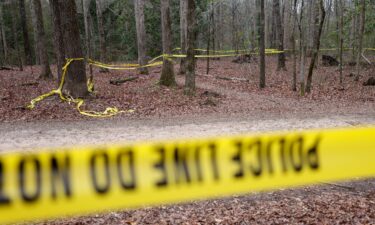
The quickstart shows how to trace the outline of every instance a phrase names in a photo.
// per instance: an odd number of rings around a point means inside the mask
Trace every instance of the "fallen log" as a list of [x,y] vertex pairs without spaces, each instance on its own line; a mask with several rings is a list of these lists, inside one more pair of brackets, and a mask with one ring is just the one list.
[[1,65],[0,70],[13,70],[15,69],[8,67],[2,66]]
[[234,78],[230,77],[218,76],[214,77],[217,79],[227,80],[234,81],[248,81],[248,80],[243,78],[239,78],[233,77]]
[[114,80],[110,80],[110,84],[115,85],[120,85],[124,83],[132,81],[137,79],[140,77],[135,76],[134,77],[130,77],[121,79]]

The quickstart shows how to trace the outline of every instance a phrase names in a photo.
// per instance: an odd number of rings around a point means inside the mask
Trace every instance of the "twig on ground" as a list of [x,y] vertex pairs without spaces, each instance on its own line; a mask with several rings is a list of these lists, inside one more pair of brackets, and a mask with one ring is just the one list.
[[115,85],[120,85],[126,82],[129,82],[137,79],[140,77],[135,76],[134,77],[130,77],[122,79],[112,80],[110,80],[110,84]]

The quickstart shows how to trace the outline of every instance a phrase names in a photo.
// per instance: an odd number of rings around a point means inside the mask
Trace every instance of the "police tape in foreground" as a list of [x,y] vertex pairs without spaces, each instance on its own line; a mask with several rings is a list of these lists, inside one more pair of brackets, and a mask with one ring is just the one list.
[[19,153],[0,154],[0,223],[4,223],[88,213],[110,210],[122,209],[216,197],[237,194],[310,184],[317,182],[375,176],[375,128],[357,128],[357,129],[314,131],[228,137],[197,140],[173,141],[127,145],[109,145],[105,147],[91,147],[44,151],[25,154]]

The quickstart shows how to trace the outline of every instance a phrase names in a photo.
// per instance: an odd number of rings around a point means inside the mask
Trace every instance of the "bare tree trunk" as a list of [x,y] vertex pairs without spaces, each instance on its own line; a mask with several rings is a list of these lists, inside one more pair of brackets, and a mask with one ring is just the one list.
[[[82,0],[82,5],[84,21],[85,34],[85,38],[86,56],[86,62],[90,59],[92,58],[92,54],[91,49],[92,51],[91,44],[91,27],[89,23],[90,17],[89,9],[91,1],[92,0]],[[91,83],[93,80],[93,72],[92,65],[89,65],[89,70]]]
[[351,43],[352,47],[352,60],[350,61],[354,62],[356,57],[356,52],[358,45],[358,34],[357,32],[358,28],[357,24],[358,18],[357,5],[358,7],[358,0],[354,0],[354,7],[352,19],[352,25],[351,29],[352,37],[353,38]]
[[264,3],[264,0],[257,0],[258,16],[258,38],[259,44],[260,64],[259,84],[260,89],[261,88],[265,88],[266,85],[265,70],[265,23]]
[[300,85],[300,95],[303,96],[304,96],[305,92],[305,67],[306,51],[306,47],[305,32],[304,34],[305,29],[303,21],[304,9],[304,1],[302,1],[301,6],[300,17],[298,27],[299,27],[300,37],[300,75],[299,79]]
[[296,29],[297,11],[297,0],[294,0],[293,9],[293,17],[292,15],[293,21],[292,25],[293,23],[292,33],[290,39],[292,48],[293,56],[293,76],[292,89],[293,91],[297,91],[297,63],[296,44],[296,39],[295,41],[296,33]]
[[[187,30],[187,20],[186,22],[187,16],[187,1],[185,0],[180,0],[180,40],[181,50],[181,54],[186,54]],[[186,62],[185,58],[181,58],[180,63],[179,75],[180,74],[185,74],[186,72],[186,67],[185,62]]]
[[194,0],[187,0],[187,48],[186,69],[185,90],[185,94],[188,95],[194,95],[196,86],[195,85],[195,69],[196,65],[195,50],[196,39],[197,35],[195,15],[195,8],[196,8]]
[[2,39],[1,37],[2,42],[4,58],[4,61],[7,61],[8,55],[8,50],[6,38],[5,31],[5,26],[3,18],[3,5],[4,4],[0,3],[0,25],[1,33]]
[[[170,4],[170,0],[161,0],[161,14],[162,32],[162,36],[163,54],[166,55],[170,55],[172,51],[172,34],[171,27]],[[163,57],[163,65],[160,80],[160,84],[163,85],[168,86],[172,86],[176,85],[176,84],[173,65],[172,60],[167,57]]]
[[343,83],[343,76],[342,72],[343,68],[343,12],[344,6],[342,0],[335,0],[336,11],[338,32],[339,32],[338,37],[338,52],[340,64],[339,63],[340,81],[340,85],[344,84]]
[[[319,7],[317,6],[315,22],[315,31],[313,55],[310,62],[307,80],[306,87],[306,92],[309,93],[311,92],[312,82],[312,77],[316,59],[317,59],[318,54],[320,46],[320,39],[324,23],[325,15],[324,3],[323,0],[319,0],[320,10],[320,23],[319,20],[319,16],[318,18],[319,12]],[[317,4],[319,3],[314,3]]]
[[61,24],[61,20],[60,9],[58,0],[50,0],[50,5],[52,14],[53,24],[54,47],[55,49],[57,61],[57,65],[58,83],[62,82],[61,81],[62,73],[62,68],[65,63],[65,53],[63,35]]
[[[75,0],[59,0],[60,11],[61,19],[61,25],[63,32],[65,51],[67,58],[81,58],[83,55],[78,24],[76,7]],[[88,95],[87,83],[85,68],[85,61],[74,61],[68,68],[66,80],[64,87],[64,91],[68,94],[74,97],[84,97]]]
[[26,15],[25,4],[25,0],[19,0],[19,9],[21,21],[21,24],[23,33],[24,49],[26,60],[26,65],[32,65],[32,55],[29,38],[28,31]]
[[51,79],[54,77],[53,76],[51,72],[49,63],[47,49],[46,50],[47,45],[44,28],[43,21],[43,17],[41,4],[40,0],[33,0],[34,7],[37,23],[36,31],[37,33],[37,40],[36,40],[38,47],[40,50],[40,56],[42,68],[39,78],[47,79]]
[[360,28],[358,36],[358,48],[356,62],[356,75],[355,80],[358,81],[360,76],[360,67],[361,57],[363,45],[363,37],[365,25],[365,18],[366,4],[366,0],[361,0],[361,5],[360,24]]
[[[213,22],[213,18],[214,10],[213,4],[211,4],[211,9],[210,7],[211,12],[210,13],[208,22],[207,37],[207,55],[211,54],[210,53],[210,49],[211,39],[213,35],[212,32],[214,26]],[[206,66],[206,74],[209,74],[210,61],[210,57],[207,57]]]
[[[14,6],[11,6],[12,16],[11,20],[12,24],[13,41],[17,57],[18,65],[20,70],[23,71],[23,66],[22,62],[21,53],[18,41],[18,34],[16,26],[17,13],[16,12],[16,5],[14,4]],[[13,2],[15,3],[17,2]]]
[[[34,41],[35,43],[34,45],[35,61],[36,64],[39,65],[41,64],[40,55],[40,51],[39,47],[37,43],[37,32],[34,31],[33,34]],[[30,7],[32,23],[34,29],[36,29],[37,25],[37,22],[34,7],[34,5],[31,0],[30,3]]]
[[[102,9],[101,3],[100,0],[96,0],[97,21],[99,34],[100,55],[100,61],[106,64],[107,52],[105,41],[105,32],[103,24]],[[102,72],[108,72],[108,69],[102,68],[99,70]]]
[[[280,0],[273,0],[273,4],[275,15],[273,16],[275,16],[277,39],[278,50],[280,51],[284,51],[284,43],[283,45],[284,35],[283,29],[282,22],[281,24],[282,19],[280,15]],[[283,69],[284,70],[286,69],[285,64],[285,55],[283,52],[278,54],[278,65],[277,70]]]
[[[145,0],[134,0],[135,13],[136,27],[137,37],[138,57],[138,63],[142,66],[143,66],[147,64],[146,53],[146,34],[145,25],[144,8]],[[148,69],[145,67],[143,67],[138,70],[142,74],[148,74]]]

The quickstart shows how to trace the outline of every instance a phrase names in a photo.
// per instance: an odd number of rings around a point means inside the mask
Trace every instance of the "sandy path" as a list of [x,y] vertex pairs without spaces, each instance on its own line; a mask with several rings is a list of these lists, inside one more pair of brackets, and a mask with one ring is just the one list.
[[342,115],[338,116],[320,117],[322,116],[305,116],[308,118],[290,118],[286,117],[282,118],[273,116],[266,118],[245,117],[235,118],[226,117],[220,118],[183,118],[161,119],[135,120],[125,120],[121,119],[101,120],[69,122],[27,123],[0,124],[0,151],[6,151],[18,149],[25,150],[38,147],[50,147],[93,144],[101,144],[115,142],[126,142],[185,138],[194,137],[207,137],[221,135],[226,135],[248,133],[257,133],[265,131],[284,130],[295,130],[315,128],[346,127],[350,126],[371,125],[375,125],[375,118],[370,115]]

